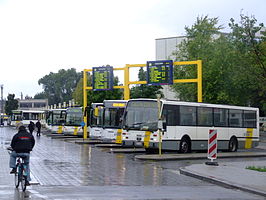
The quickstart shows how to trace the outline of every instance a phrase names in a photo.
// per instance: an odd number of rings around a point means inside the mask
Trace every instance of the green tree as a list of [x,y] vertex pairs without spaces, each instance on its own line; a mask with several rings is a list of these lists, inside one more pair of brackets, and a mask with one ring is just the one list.
[[76,69],[72,68],[71,69],[65,70],[66,69],[61,69],[56,73],[50,72],[50,74],[43,77],[43,78],[39,79],[38,84],[43,86],[44,92],[44,94],[40,94],[38,95],[44,97],[48,98],[49,105],[50,104],[56,104],[64,102],[67,102],[72,99],[72,94],[78,83],[81,77],[81,72],[76,72]]
[[38,93],[34,95],[34,99],[46,99],[47,97],[47,96],[45,92],[42,92]]
[[[197,18],[197,20],[193,26],[185,28],[186,32],[187,40],[183,41],[179,46],[179,51],[175,52],[176,60],[197,60],[199,59],[203,61],[203,101],[210,103],[217,103],[260,107],[262,110],[265,106],[265,73],[264,69],[265,63],[265,49],[263,45],[265,44],[265,38],[256,38],[254,34],[261,29],[262,25],[255,26],[256,20],[241,16],[241,25],[236,24],[232,19],[230,25],[232,29],[232,33],[228,34],[221,33],[222,27],[218,25],[218,18],[211,18],[206,17]],[[196,84],[174,84],[174,89],[179,95],[181,100],[190,101],[196,101]],[[182,66],[175,69],[175,78],[196,78],[196,67],[187,66]]]
[[248,104],[252,106],[259,107],[262,115],[266,115],[266,51],[265,44],[266,40],[265,33],[259,37],[257,35],[262,29],[264,25],[261,23],[257,26],[257,21],[254,16],[246,16],[242,14],[240,16],[240,22],[236,23],[234,19],[231,19],[229,25],[232,30],[231,36],[231,40],[234,46],[235,53],[238,59],[236,61],[238,68],[236,72],[237,81],[240,83],[244,82],[247,93],[241,93],[248,97]]
[[15,99],[15,94],[8,94],[7,100],[5,106],[5,110],[7,114],[7,115],[11,115],[12,114],[12,110],[14,110],[18,109],[18,100]]
[[[157,98],[157,94],[160,94],[162,98],[163,96],[163,94],[161,90],[159,89],[162,89],[162,86],[146,85],[140,84],[142,85],[135,86],[131,88],[130,93],[130,97],[131,99],[138,98]],[[143,67],[141,67],[138,74],[138,80],[141,81],[145,81],[146,79],[146,71],[144,71]]]
[[[220,34],[221,26],[218,25],[218,18],[210,18],[206,17],[198,17],[195,23],[191,28],[185,27],[187,39],[182,42],[178,47],[179,51],[174,53],[177,61],[184,60],[203,60],[203,101],[211,103],[227,103],[229,96],[228,91],[225,90],[225,85],[227,85],[229,80],[227,76],[228,70],[230,67],[230,57],[224,54],[230,50],[230,45],[227,41],[225,35]],[[178,83],[173,85],[174,90],[176,91],[180,99],[186,101],[197,101],[197,85],[193,83],[186,83],[182,84]],[[175,68],[175,79],[196,78],[197,70],[195,66],[180,66]],[[227,60],[222,61],[225,56]]]

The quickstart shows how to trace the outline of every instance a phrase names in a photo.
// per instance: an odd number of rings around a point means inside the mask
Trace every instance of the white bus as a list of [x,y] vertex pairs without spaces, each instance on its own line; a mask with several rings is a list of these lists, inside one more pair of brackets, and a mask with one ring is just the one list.
[[[160,100],[160,112],[162,128],[162,150],[171,150],[178,151],[182,153],[186,153],[195,150],[207,150],[208,146],[209,129],[217,129],[217,141],[219,150],[237,151],[237,149],[256,147],[259,142],[259,109],[257,108],[214,104],[187,102],[176,101]],[[151,99],[136,99],[128,101],[123,121],[123,141],[127,142],[129,139],[134,142],[139,142],[143,144],[146,150],[158,150],[159,146],[158,117],[158,104],[157,100]]]
[[16,126],[20,123],[22,123],[26,126],[29,125],[30,121],[34,122],[35,125],[39,118],[41,124],[45,124],[45,111],[41,110],[13,110],[12,112],[10,125],[12,126]]
[[103,105],[104,105],[103,118],[103,123],[102,138],[103,142],[112,143],[120,143],[122,142],[121,138],[122,128],[122,117],[126,106],[127,100],[104,100]]
[[83,121],[83,114],[82,107],[70,107],[68,108],[67,108],[65,112],[66,112],[65,122],[63,126],[63,134],[66,135],[83,136],[83,129],[81,125],[81,124]]
[[92,139],[101,139],[103,130],[103,103],[93,103],[92,102],[91,107],[88,111],[89,113],[88,117],[89,115],[89,137]]
[[62,134],[63,132],[63,125],[65,124],[66,118],[66,109],[51,109],[46,112],[46,121],[48,130],[52,131],[51,132],[51,133],[55,133]]

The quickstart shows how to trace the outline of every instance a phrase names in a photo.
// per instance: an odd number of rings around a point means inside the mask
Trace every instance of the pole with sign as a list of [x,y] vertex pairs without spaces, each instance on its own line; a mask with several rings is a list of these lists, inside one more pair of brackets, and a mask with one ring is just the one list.
[[150,85],[168,85],[173,84],[173,61],[171,60],[163,60],[161,61],[148,61],[147,64],[147,84]]
[[113,88],[113,67],[109,66],[110,67],[106,66],[108,67],[94,67],[92,68],[93,72],[93,89],[94,91],[105,90],[112,90]]

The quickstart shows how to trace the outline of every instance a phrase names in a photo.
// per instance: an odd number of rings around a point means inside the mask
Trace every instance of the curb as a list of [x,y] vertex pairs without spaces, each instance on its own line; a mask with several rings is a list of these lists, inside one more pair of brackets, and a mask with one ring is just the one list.
[[[176,160],[192,160],[203,159],[207,159],[207,154],[205,153],[191,153],[189,154],[163,154],[160,156],[159,154],[137,155],[135,157],[136,159],[143,160],[161,161]],[[228,153],[218,153],[218,157],[219,159],[226,158],[234,158],[253,157],[266,157],[266,152],[247,152],[249,153],[244,152],[230,153],[232,152]]]
[[193,171],[193,172],[184,168],[179,168],[180,174],[181,174],[192,177],[206,181],[212,183],[228,188],[228,187],[241,190],[247,192],[259,195],[266,197],[266,192],[258,190],[254,188],[249,188],[245,186],[236,184],[229,181],[219,179],[212,176],[205,176],[200,174]]

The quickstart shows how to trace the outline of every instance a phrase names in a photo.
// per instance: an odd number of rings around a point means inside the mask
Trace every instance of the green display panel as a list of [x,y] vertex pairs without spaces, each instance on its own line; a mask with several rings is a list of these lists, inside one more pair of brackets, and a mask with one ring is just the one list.
[[171,60],[162,60],[160,61],[148,61],[147,64],[147,84],[152,85],[166,85],[173,84],[173,61]]
[[93,74],[93,89],[94,91],[105,90],[112,90],[113,88],[113,67],[94,67],[92,68]]

